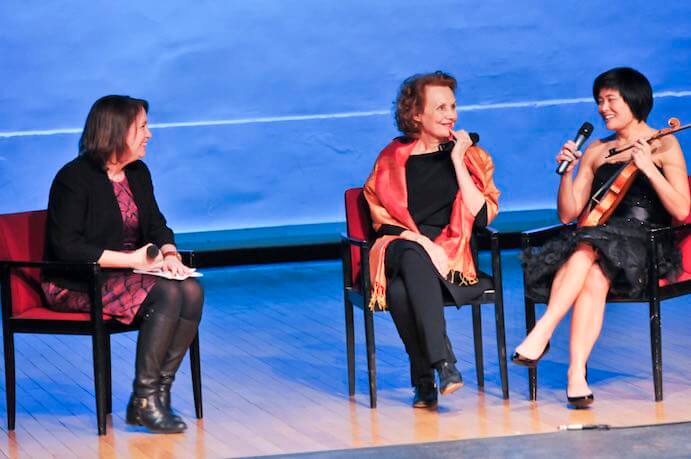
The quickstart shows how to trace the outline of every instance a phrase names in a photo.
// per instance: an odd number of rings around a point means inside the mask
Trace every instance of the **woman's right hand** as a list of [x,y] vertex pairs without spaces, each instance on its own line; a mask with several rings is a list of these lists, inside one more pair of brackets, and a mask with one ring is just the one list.
[[559,165],[563,161],[569,161],[565,174],[571,173],[579,160],[582,156],[582,152],[577,150],[575,142],[572,140],[570,140],[565,143],[560,151],[556,157],[556,160]]
[[431,259],[435,267],[442,276],[442,277],[446,277],[449,271],[448,260],[448,256],[442,247],[436,244],[428,238],[423,236],[417,241],[425,250]]
[[159,252],[155,258],[149,258],[147,255],[147,249],[154,244],[147,244],[131,253],[130,254],[132,260],[131,265],[132,269],[152,270],[160,268],[163,266],[163,255]]

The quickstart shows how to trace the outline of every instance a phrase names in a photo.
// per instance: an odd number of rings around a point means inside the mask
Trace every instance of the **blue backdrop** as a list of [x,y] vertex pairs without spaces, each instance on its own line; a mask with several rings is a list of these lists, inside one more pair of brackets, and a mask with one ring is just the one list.
[[[390,112],[400,81],[414,73],[444,69],[459,79],[460,126],[481,133],[481,144],[494,155],[503,210],[553,207],[557,182],[553,159],[559,146],[587,119],[595,124],[595,137],[606,134],[590,96],[593,77],[609,68],[628,64],[649,76],[657,95],[650,123],[662,127],[670,115],[690,122],[691,3],[673,2],[660,9],[648,1],[510,2],[492,0],[461,2],[447,0],[409,1],[248,0],[191,2],[176,0],[131,3],[95,1],[51,2],[4,0],[0,3],[0,213],[45,207],[50,181],[61,165],[76,155],[79,132],[91,103],[103,94],[118,93],[149,99],[154,134],[146,160],[153,172],[159,203],[176,231],[186,231],[343,221],[342,192],[363,183],[379,150],[397,133]],[[689,157],[691,139],[683,133],[679,138]]]

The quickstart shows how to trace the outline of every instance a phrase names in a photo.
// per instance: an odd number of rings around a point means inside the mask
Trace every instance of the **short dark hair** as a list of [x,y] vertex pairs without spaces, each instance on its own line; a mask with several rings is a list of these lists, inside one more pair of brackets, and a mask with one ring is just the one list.
[[413,117],[423,112],[425,103],[425,88],[428,86],[436,86],[449,87],[455,93],[457,82],[454,77],[441,71],[437,71],[432,73],[414,75],[406,79],[402,84],[395,102],[395,118],[398,130],[408,136],[416,134],[420,131],[420,123],[414,120]]
[[126,139],[130,127],[142,109],[148,113],[149,103],[145,100],[119,95],[108,95],[97,100],[90,109],[79,143],[79,154],[87,156],[104,168],[110,156],[114,153],[118,159],[127,150]]
[[599,94],[602,89],[614,89],[618,90],[624,100],[631,110],[635,118],[639,121],[646,121],[649,114],[653,106],[653,92],[649,81],[643,74],[633,68],[625,67],[617,67],[603,73],[596,78],[593,84],[593,97],[597,103]]

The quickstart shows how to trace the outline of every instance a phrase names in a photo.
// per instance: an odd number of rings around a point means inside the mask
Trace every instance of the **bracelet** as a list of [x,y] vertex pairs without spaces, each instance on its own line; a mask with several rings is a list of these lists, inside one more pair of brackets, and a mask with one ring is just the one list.
[[169,256],[175,256],[180,262],[182,259],[181,255],[179,252],[173,250],[169,251],[163,252],[163,258],[165,258]]

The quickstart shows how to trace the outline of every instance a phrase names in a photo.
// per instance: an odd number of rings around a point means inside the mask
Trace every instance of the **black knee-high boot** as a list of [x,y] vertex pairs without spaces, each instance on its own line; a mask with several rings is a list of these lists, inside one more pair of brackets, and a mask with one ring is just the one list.
[[196,321],[180,318],[174,335],[170,344],[164,361],[161,368],[158,390],[158,397],[161,405],[167,409],[176,420],[182,422],[181,418],[175,414],[171,406],[171,387],[178,369],[189,347],[197,334],[198,322]]
[[158,386],[163,362],[173,338],[177,325],[177,319],[149,310],[144,315],[137,342],[137,351],[135,367],[135,377],[133,385],[133,393],[127,408],[126,423],[134,425],[141,425],[153,432],[162,433],[176,433],[181,432],[186,428],[185,424],[173,418],[167,408],[162,406],[158,397]]

